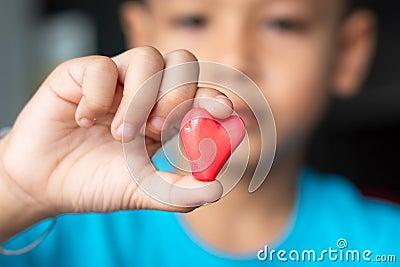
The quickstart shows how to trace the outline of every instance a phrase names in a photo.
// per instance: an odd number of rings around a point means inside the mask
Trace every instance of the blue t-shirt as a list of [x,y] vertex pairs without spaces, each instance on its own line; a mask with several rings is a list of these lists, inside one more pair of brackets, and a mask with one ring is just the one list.
[[[65,215],[58,218],[56,226],[48,237],[35,249],[23,255],[17,256],[0,256],[0,266],[144,266],[293,266],[396,266],[400,259],[400,207],[391,204],[363,198],[350,183],[338,176],[324,175],[306,168],[301,174],[299,180],[297,203],[290,221],[278,240],[268,246],[261,247],[258,251],[244,255],[234,255],[220,251],[207,244],[189,228],[180,214],[157,211],[128,211],[103,214]],[[35,236],[34,232],[20,234],[19,239],[27,238],[29,240]],[[382,265],[377,262],[386,261]]]

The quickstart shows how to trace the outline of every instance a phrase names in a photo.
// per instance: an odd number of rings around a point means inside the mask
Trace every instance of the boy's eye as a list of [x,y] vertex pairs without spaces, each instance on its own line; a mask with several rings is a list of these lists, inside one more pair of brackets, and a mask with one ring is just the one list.
[[175,21],[175,24],[180,27],[187,28],[199,28],[203,27],[207,25],[207,20],[205,17],[199,16],[190,16],[186,17],[180,18]]
[[279,31],[298,32],[304,31],[306,29],[306,25],[303,23],[299,21],[288,19],[273,19],[275,20],[270,20],[266,22],[266,27],[270,29],[278,30]]

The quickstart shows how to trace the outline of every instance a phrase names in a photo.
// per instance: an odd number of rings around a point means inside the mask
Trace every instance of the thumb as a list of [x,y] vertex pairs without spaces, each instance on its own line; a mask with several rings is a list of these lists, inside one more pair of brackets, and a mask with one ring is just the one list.
[[[192,176],[181,176],[176,174],[158,171],[138,182],[140,192],[139,197],[135,202],[136,209],[152,209],[176,212],[188,212],[207,203],[212,203],[219,200],[223,193],[222,185],[218,180],[208,183],[202,182],[197,180]],[[166,183],[160,181],[160,178],[165,179]],[[141,203],[144,206],[136,206]]]

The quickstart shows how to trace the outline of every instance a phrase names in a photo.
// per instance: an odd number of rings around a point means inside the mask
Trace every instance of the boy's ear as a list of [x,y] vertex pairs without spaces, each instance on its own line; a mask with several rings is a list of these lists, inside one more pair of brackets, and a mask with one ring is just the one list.
[[138,46],[143,46],[148,45],[150,31],[148,7],[145,6],[145,4],[135,1],[123,1],[120,8],[120,13],[122,28],[125,35],[126,45],[130,48]]
[[370,64],[376,44],[376,22],[374,14],[370,11],[366,10],[358,10],[349,16],[342,26],[339,38],[338,59],[336,63],[333,83],[334,93],[341,97],[350,97],[357,93],[361,86],[369,70]]

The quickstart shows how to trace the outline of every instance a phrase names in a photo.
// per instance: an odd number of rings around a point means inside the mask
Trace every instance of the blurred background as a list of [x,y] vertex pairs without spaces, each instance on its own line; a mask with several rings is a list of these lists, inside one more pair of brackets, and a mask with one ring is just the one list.
[[[358,96],[349,100],[336,100],[320,127],[313,136],[307,162],[312,166],[324,172],[332,172],[344,175],[351,179],[365,194],[388,199],[400,203],[400,164],[399,160],[400,142],[400,19],[398,12],[400,5],[398,1],[381,0],[375,2],[373,7],[379,18],[379,37],[377,54],[369,77]],[[50,71],[61,62],[71,58],[92,54],[100,54],[110,56],[117,54],[125,49],[119,21],[119,0],[0,0],[0,127],[12,125],[18,113]]]

